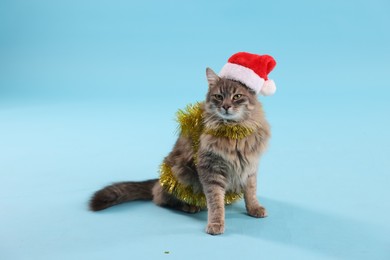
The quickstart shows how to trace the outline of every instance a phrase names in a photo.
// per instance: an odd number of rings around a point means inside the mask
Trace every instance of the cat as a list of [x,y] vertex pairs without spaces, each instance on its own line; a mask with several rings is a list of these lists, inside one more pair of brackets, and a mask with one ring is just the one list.
[[[264,112],[255,92],[240,82],[220,77],[211,69],[207,67],[206,72],[207,80],[209,85],[205,102],[198,104],[201,114],[202,132],[196,137],[186,134],[182,131],[172,150],[164,160],[160,179],[155,179],[139,182],[125,182],[115,183],[96,192],[91,199],[89,206],[92,211],[98,211],[127,201],[140,200],[152,200],[157,205],[176,209],[190,213],[195,213],[203,209],[208,208],[208,220],[206,232],[212,235],[223,234],[225,227],[225,205],[233,202],[243,195],[248,216],[259,218],[267,217],[266,209],[259,203],[256,195],[257,183],[257,174],[260,156],[265,151],[270,135],[270,127],[265,118]],[[228,135],[215,134],[225,127],[251,130],[238,137],[234,138]],[[191,194],[199,197],[191,198]]]

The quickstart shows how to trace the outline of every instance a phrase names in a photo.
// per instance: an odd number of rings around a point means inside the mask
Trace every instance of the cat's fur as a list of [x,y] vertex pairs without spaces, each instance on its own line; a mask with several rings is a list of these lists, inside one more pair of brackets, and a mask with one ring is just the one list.
[[[258,201],[256,196],[257,176],[258,165],[260,156],[265,149],[270,135],[270,129],[263,112],[262,107],[255,93],[241,83],[218,77],[211,69],[207,68],[206,72],[209,88],[204,106],[204,126],[214,127],[219,124],[238,124],[256,129],[254,133],[242,139],[236,140],[223,137],[218,137],[208,134],[201,134],[196,166],[194,162],[194,151],[191,139],[182,135],[178,139],[169,155],[163,161],[172,167],[172,171],[179,182],[187,186],[191,186],[194,192],[203,192],[206,197],[208,213],[208,221],[206,232],[214,235],[224,233],[224,217],[225,211],[224,198],[225,192],[243,192],[247,211],[250,216],[260,218],[266,216],[266,210]],[[117,183],[106,187],[96,192],[90,202],[90,210],[97,211],[126,201],[139,200],[153,200],[155,204],[173,208],[192,213],[198,212],[201,208],[181,201],[165,191],[157,179],[140,182],[127,182]]]

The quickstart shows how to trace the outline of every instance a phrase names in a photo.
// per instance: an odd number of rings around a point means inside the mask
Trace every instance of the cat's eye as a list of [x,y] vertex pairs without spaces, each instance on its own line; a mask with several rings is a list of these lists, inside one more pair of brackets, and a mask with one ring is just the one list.
[[220,101],[222,101],[223,100],[223,96],[220,94],[216,94],[215,93],[214,98]]
[[243,96],[241,94],[237,94],[233,96],[233,100],[237,100],[241,98]]

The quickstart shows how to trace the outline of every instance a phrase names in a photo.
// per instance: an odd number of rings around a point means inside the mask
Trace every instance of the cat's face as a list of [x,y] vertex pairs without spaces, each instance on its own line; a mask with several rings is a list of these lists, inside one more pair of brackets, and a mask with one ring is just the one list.
[[210,69],[207,69],[207,76],[209,83],[209,89],[206,100],[206,109],[210,112],[218,116],[222,120],[239,122],[248,118],[250,113],[254,108],[255,102],[257,102],[256,94],[240,83],[231,80],[220,78]]

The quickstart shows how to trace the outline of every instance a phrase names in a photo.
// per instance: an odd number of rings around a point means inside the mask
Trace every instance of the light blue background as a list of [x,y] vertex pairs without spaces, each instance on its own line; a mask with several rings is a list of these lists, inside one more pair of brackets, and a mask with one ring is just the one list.
[[[120,1],[43,1],[1,0],[0,9],[0,259],[307,259],[390,259],[389,189],[390,161],[390,107],[389,103],[390,85],[390,2],[385,0],[361,1]],[[261,98],[274,134],[268,151],[262,159],[259,174],[259,198],[269,210],[269,217],[261,220],[246,216],[243,201],[227,208],[226,217],[227,227],[225,235],[214,237],[204,234],[207,212],[188,215],[157,207],[149,202],[136,202],[115,207],[99,213],[87,211],[87,200],[96,189],[115,181],[156,178],[158,166],[175,141],[175,111],[189,103],[202,100],[206,92],[205,67],[210,66],[218,72],[229,56],[238,51],[270,53],[279,63],[270,76],[276,82],[278,90],[274,97]]]

